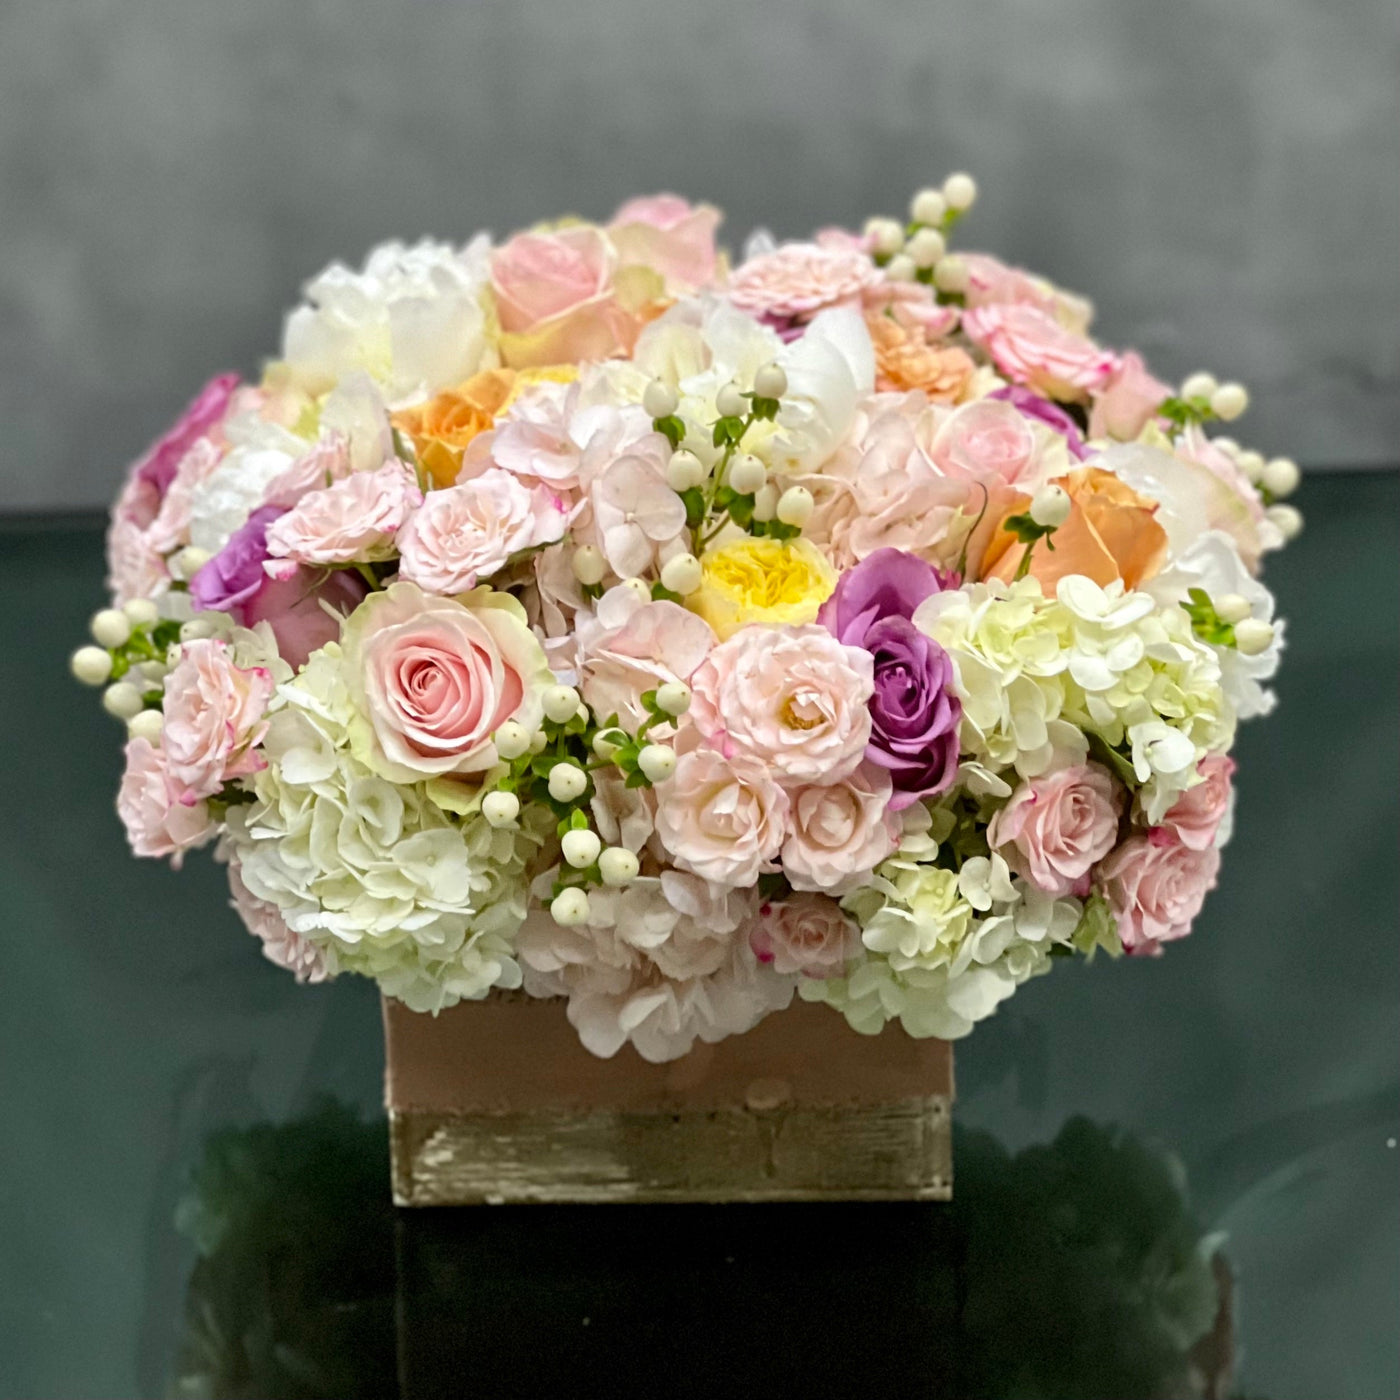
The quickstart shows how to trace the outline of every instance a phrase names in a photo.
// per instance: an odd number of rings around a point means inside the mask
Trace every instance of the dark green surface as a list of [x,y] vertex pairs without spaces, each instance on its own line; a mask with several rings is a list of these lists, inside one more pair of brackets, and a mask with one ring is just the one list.
[[[1290,626],[1278,713],[1243,728],[1237,833],[1195,936],[1157,961],[1067,967],[1029,986],[957,1051],[961,1139],[957,1206],[879,1209],[448,1213],[393,1222],[378,1126],[341,1127],[307,1162],[264,1132],[218,1138],[212,1152],[240,1163],[212,1236],[207,1189],[194,1209],[189,1176],[218,1131],[290,1122],[315,1135],[317,1097],[330,1094],[368,1119],[376,1113],[382,1057],[375,991],[357,979],[304,989],[263,961],[226,906],[222,874],[201,854],[180,873],[129,858],[111,805],[120,766],[118,729],[64,669],[101,594],[100,530],[91,522],[4,526],[9,591],[0,621],[10,838],[0,849],[3,960],[0,967],[0,1397],[156,1396],[177,1391],[176,1374],[231,1375],[190,1361],[210,1334],[275,1361],[277,1384],[245,1365],[237,1394],[351,1394],[391,1394],[401,1373],[407,1394],[506,1394],[492,1378],[566,1356],[595,1369],[576,1389],[629,1394],[627,1377],[650,1377],[654,1394],[700,1388],[705,1356],[722,1357],[713,1390],[744,1393],[735,1358],[762,1350],[767,1393],[784,1393],[772,1357],[790,1357],[791,1390],[822,1393],[810,1370],[839,1354],[877,1390],[920,1366],[945,1369],[929,1393],[1123,1396],[1125,1366],[1187,1302],[1156,1305],[1143,1290],[1179,1210],[1131,1155],[1048,1176],[1022,1149],[1052,1140],[1078,1115],[1158,1145],[1184,1165],[1195,1221],[1227,1236],[1244,1391],[1281,1400],[1400,1395],[1400,1151],[1400,941],[1397,937],[1397,524],[1400,480],[1392,474],[1313,477],[1300,492],[1308,530],[1267,572]],[[1030,1222],[1010,1207],[1050,1181]],[[404,1324],[402,1373],[394,1355],[394,1316]],[[680,1328],[686,1367],[671,1365]],[[1052,1220],[1053,1249],[1033,1227]]]

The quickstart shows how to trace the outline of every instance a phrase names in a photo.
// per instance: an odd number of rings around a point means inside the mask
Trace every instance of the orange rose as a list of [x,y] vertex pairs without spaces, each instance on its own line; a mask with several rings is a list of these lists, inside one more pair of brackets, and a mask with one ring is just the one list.
[[[1155,518],[1157,503],[1140,495],[1110,472],[1094,467],[1082,467],[1057,480],[1071,498],[1071,512],[1065,523],[1052,535],[1053,552],[1044,539],[1035,544],[1028,573],[1039,580],[1045,592],[1053,594],[1060,579],[1069,575],[1084,575],[1102,586],[1119,578],[1131,589],[1157,573],[1166,555],[1167,535]],[[1005,527],[998,529],[983,559],[983,578],[1013,579],[1026,548]],[[1023,513],[1030,503],[1023,495],[1007,514]]]
[[950,404],[958,402],[976,368],[973,361],[961,348],[930,346],[917,327],[908,326],[887,315],[875,314],[866,318],[875,352],[877,371],[876,388],[883,392],[923,391],[931,401]]
[[508,369],[483,370],[455,388],[443,391],[425,403],[393,413],[392,424],[413,440],[420,463],[438,487],[453,485],[460,469],[465,448],[479,434],[492,428],[496,417],[508,403],[515,385],[515,372]]

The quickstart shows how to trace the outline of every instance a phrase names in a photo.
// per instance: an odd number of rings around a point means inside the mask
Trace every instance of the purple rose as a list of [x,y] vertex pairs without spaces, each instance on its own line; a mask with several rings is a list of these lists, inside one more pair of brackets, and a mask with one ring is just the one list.
[[1064,437],[1070,452],[1075,458],[1082,461],[1091,455],[1075,422],[1062,408],[1022,386],[1009,385],[987,396],[992,399],[1008,401],[1025,416],[1043,423]]
[[193,445],[221,422],[227,411],[229,403],[240,382],[238,374],[229,372],[215,376],[201,390],[174,425],[152,445],[132,469],[134,477],[155,487],[159,495],[163,498],[181,460]]
[[266,536],[269,525],[286,511],[284,507],[262,506],[252,512],[242,526],[231,535],[221,551],[200,568],[190,580],[190,596],[199,609],[234,612],[253,597],[269,581],[262,565],[267,558]]
[[869,705],[873,728],[865,757],[889,771],[895,790],[889,806],[896,811],[948,789],[955,777],[959,758],[960,703],[953,692],[953,664],[940,646],[911,623],[917,605],[949,584],[946,576],[916,556],[890,547],[876,551],[842,576],[818,618],[843,644],[864,648],[873,656],[875,689]]

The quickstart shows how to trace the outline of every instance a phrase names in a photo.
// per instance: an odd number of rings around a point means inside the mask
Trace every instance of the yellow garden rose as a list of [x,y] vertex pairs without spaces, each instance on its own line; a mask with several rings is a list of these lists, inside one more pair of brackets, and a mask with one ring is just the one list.
[[838,574],[814,544],[802,539],[784,542],[766,538],[749,538],[707,551],[702,557],[702,586],[685,600],[686,606],[704,619],[722,641],[747,624],[796,625],[814,622],[821,605],[835,589]]

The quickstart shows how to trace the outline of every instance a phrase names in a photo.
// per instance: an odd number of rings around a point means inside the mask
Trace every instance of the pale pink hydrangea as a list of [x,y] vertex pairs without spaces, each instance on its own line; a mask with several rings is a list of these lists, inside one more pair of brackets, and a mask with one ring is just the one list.
[[1161,943],[1187,936],[1208,892],[1215,887],[1221,856],[1217,849],[1194,850],[1185,844],[1156,845],[1147,835],[1134,835],[1120,845],[1099,866],[1096,872],[1116,921],[1118,934],[1128,953],[1157,953]]
[[1105,385],[1118,367],[1117,357],[1085,336],[1058,323],[1050,313],[1026,303],[994,304],[965,310],[960,324],[969,338],[989,353],[1000,372],[1014,383],[1024,385],[1057,400],[1073,402],[1084,400]]
[[790,790],[789,833],[782,849],[783,872],[794,889],[841,893],[865,880],[877,865],[893,852],[900,829],[898,820],[891,815],[892,778],[887,770],[864,762],[845,779]]
[[1217,844],[1217,836],[1229,813],[1233,796],[1232,777],[1236,767],[1235,761],[1224,755],[1207,755],[1198,765],[1199,782],[1185,792],[1163,818],[1161,823],[1150,831],[1149,838],[1156,845],[1181,844],[1197,851],[1206,850]]
[[867,288],[875,284],[879,275],[869,255],[854,248],[803,243],[791,243],[747,260],[732,274],[726,294],[734,306],[760,319],[809,321],[817,312],[830,307],[859,304]]
[[168,770],[164,754],[144,738],[131,739],[125,748],[126,766],[117,797],[117,810],[134,854],[143,857],[172,857],[172,865],[179,869],[185,851],[203,845],[215,835],[216,828],[207,803],[201,800],[182,800]]
[[862,948],[859,926],[835,901],[821,894],[797,893],[783,900],[765,904],[750,934],[750,944],[761,963],[770,965],[775,973],[821,979],[839,976],[848,962],[859,954]]
[[581,518],[574,535],[580,542],[595,541],[608,564],[619,577],[637,577],[657,565],[667,547],[677,547],[686,533],[686,506],[677,493],[667,484],[663,468],[670,452],[663,438],[654,433],[651,439],[610,464],[592,484],[588,495],[592,515]]
[[298,982],[319,983],[331,975],[325,956],[315,944],[288,927],[278,906],[252,894],[242,880],[238,861],[231,860],[228,869],[231,903],[250,933],[260,940],[264,956],[277,966],[293,973]]
[[[267,555],[303,564],[330,565],[383,560],[394,556],[394,536],[424,499],[413,472],[405,463],[393,458],[374,471],[355,473],[302,497],[297,504],[270,524],[266,537]],[[288,576],[274,565],[268,571],[275,577]]]
[[842,645],[824,626],[808,625],[779,628],[746,626],[711,651],[692,678],[693,699],[689,718],[711,744],[727,755],[745,755],[760,762],[784,785],[834,782],[849,775],[861,761],[869,741],[871,722],[867,704],[874,690],[872,657],[864,649]]

